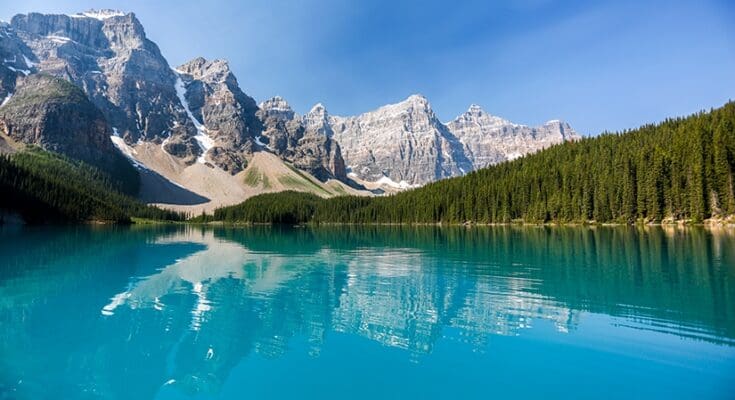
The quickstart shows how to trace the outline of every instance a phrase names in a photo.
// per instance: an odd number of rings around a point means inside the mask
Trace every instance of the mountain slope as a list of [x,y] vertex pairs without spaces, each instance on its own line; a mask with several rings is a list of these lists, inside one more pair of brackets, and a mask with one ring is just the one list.
[[287,102],[282,98],[277,96],[263,102],[259,106],[258,116],[262,120],[264,128],[261,139],[259,136],[260,147],[269,150],[303,170],[308,172],[322,181],[332,179],[347,180],[345,167],[340,146],[332,137],[333,132],[329,123],[329,116],[325,108],[320,104],[313,107],[308,114],[302,117],[296,114]]
[[262,125],[256,114],[258,107],[255,101],[241,90],[235,77],[225,60],[208,61],[200,57],[176,68],[183,89],[185,84],[184,100],[192,115],[200,130],[205,130],[204,135],[213,141],[207,158],[224,170],[234,174],[244,169],[253,150],[253,138],[262,132]]
[[[286,162],[271,152],[265,151],[256,151],[251,157],[247,167],[235,175],[209,164],[194,163],[189,165],[163,151],[160,145],[149,143],[142,143],[128,149],[132,159],[142,167],[141,197],[147,202],[167,208],[199,215],[203,212],[211,213],[215,208],[239,203],[246,199],[259,194],[282,190],[294,190],[314,193],[319,196],[328,197],[346,194],[364,194],[334,179],[323,182],[305,171],[298,170],[294,165]],[[148,179],[148,174],[157,175],[174,185],[163,192],[158,179]]]
[[[468,221],[479,223],[509,222],[518,220],[528,222],[651,222],[682,220],[698,222],[711,218],[735,220],[735,103],[729,103],[721,108],[683,118],[668,120],[657,125],[647,125],[635,130],[619,134],[604,134],[598,137],[563,143],[522,158],[483,169],[463,177],[434,182],[419,189],[403,192],[393,196],[372,198],[342,197],[316,202],[314,212],[296,222],[381,223],[461,223]],[[251,210],[254,204],[246,201],[228,214],[249,216],[260,215]],[[279,196],[273,195],[268,200],[278,204]],[[283,202],[293,203],[291,194]],[[294,210],[290,215],[302,215]]]
[[18,215],[28,223],[49,223],[108,222],[129,223],[132,216],[156,219],[181,220],[184,216],[146,206],[133,198],[123,194],[121,190],[126,184],[92,166],[32,147],[27,150],[9,155],[0,155],[0,201],[0,224],[4,218],[12,220],[14,215]]
[[15,87],[16,93],[0,107],[0,142],[9,142],[38,145],[49,151],[56,152],[98,167],[128,181],[130,193],[137,191],[136,172],[117,151],[108,137],[107,124],[101,112],[91,103],[80,89],[67,81],[44,74],[34,74],[20,79],[20,83]]
[[[13,105],[13,99],[35,75],[46,74],[67,80],[81,89],[104,118],[91,121],[87,126],[74,125],[75,132],[102,130],[102,119],[106,121],[104,129],[114,144],[142,174],[141,198],[147,201],[193,206],[211,202],[210,206],[241,202],[253,189],[231,184],[232,178],[246,170],[259,151],[275,154],[281,161],[320,181],[319,186],[348,191],[347,187],[368,189],[360,193],[393,193],[440,179],[463,175],[477,168],[519,156],[576,137],[569,126],[560,122],[551,122],[541,127],[531,128],[504,122],[499,125],[470,113],[446,125],[439,121],[426,98],[415,94],[404,101],[353,117],[331,116],[320,103],[303,116],[296,114],[284,99],[276,97],[258,104],[240,88],[227,62],[197,57],[173,70],[133,13],[103,10],[69,15],[31,13],[16,15],[9,24],[0,24],[0,94],[3,103]],[[50,148],[78,159],[93,162],[95,152],[101,152],[103,158],[110,148],[108,139],[77,144],[74,148]],[[0,142],[0,150],[7,151],[13,143]],[[67,132],[72,139],[76,133]]]

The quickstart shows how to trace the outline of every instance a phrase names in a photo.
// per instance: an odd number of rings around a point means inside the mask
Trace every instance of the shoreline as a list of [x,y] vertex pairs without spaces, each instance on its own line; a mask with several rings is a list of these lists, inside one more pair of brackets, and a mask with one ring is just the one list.
[[507,226],[524,227],[586,227],[590,228],[603,227],[645,227],[680,228],[693,227],[735,229],[735,222],[715,221],[706,221],[698,223],[680,221],[670,223],[666,222],[646,223],[603,223],[589,222],[585,223],[575,222],[552,222],[542,223],[520,222],[494,223],[382,223],[373,222],[353,223],[329,222],[315,223],[311,222],[303,223],[281,223],[259,222],[237,222],[215,221],[205,222],[179,221],[147,221],[136,222],[132,225],[188,225],[242,227],[253,226],[291,226],[295,227],[320,226],[398,226],[415,227],[463,227],[467,228],[478,227],[503,227]]

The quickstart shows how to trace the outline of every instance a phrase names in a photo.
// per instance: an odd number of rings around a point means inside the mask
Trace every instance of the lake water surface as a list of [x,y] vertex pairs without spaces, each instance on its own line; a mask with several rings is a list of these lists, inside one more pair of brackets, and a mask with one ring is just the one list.
[[735,398],[735,232],[700,229],[501,227],[494,228],[366,227],[209,229],[196,227],[140,228],[5,228],[0,231],[0,399],[85,399],[332,398],[336,399],[505,398],[680,398],[684,399]]

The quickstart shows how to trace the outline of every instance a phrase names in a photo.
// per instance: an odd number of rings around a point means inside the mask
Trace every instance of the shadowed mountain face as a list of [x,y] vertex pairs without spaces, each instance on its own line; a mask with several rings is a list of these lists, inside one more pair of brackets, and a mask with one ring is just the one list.
[[0,132],[16,142],[41,146],[45,149],[66,155],[99,167],[109,172],[115,172],[116,168],[128,163],[116,150],[109,138],[106,122],[101,112],[93,105],[79,88],[65,80],[44,74],[35,74],[20,78],[22,83],[11,98],[0,109]]
[[[617,365],[608,375],[590,377],[596,388],[633,367],[633,381],[651,363],[666,370],[667,382],[680,371],[671,366],[700,362],[676,358],[686,354],[721,354],[702,370],[731,372],[735,366],[724,362],[735,344],[735,303],[734,239],[732,232],[696,229],[576,228],[456,228],[356,227],[305,229],[261,227],[207,230],[171,227],[127,230],[87,228],[1,232],[0,248],[14,246],[14,251],[0,251],[0,319],[4,322],[0,331],[0,386],[36,397],[48,390],[67,398],[92,388],[106,397],[152,398],[156,395],[226,395],[233,386],[257,393],[261,385],[282,394],[284,389],[253,378],[253,371],[271,371],[273,377],[284,376],[280,367],[299,365],[313,384],[328,384],[339,369],[350,368],[345,384],[361,384],[363,375],[351,370],[356,365],[376,367],[370,379],[386,380],[400,366],[422,372],[417,376],[400,375],[413,391],[444,376],[469,391],[483,381],[477,374],[492,367],[543,374],[552,363],[566,374],[579,374],[595,365]],[[454,377],[445,352],[474,364],[478,358],[498,363],[463,369],[464,378]],[[723,382],[701,373],[707,385],[681,386],[687,392],[699,388],[722,389]],[[540,338],[561,347],[536,352]],[[625,358],[606,364],[598,358],[608,356],[624,352]],[[581,351],[595,354],[572,362],[564,358]],[[304,382],[297,378],[287,387],[305,391]],[[614,340],[601,342],[601,331]]]
[[140,178],[140,189],[137,197],[143,202],[157,204],[197,205],[207,203],[210,199],[169,181],[154,171],[146,169],[139,170]]
[[296,114],[284,99],[277,96],[260,104],[258,115],[264,124],[263,139],[259,139],[261,146],[266,148],[294,164],[297,168],[307,171],[322,181],[332,178],[347,181],[346,172],[340,146],[334,138],[327,111],[321,104],[315,105],[308,114],[302,117]]

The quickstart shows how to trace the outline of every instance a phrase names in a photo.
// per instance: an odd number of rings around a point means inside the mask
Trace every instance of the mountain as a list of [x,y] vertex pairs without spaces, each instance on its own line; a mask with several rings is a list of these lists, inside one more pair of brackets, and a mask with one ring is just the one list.
[[110,174],[85,163],[44,151],[37,147],[30,148],[11,154],[0,154],[0,206],[0,225],[6,222],[22,221],[30,224],[103,222],[108,223],[130,223],[133,216],[150,219],[165,220],[183,220],[186,216],[146,205],[124,193],[129,183],[117,179]]
[[258,138],[261,148],[266,148],[288,161],[293,163],[298,168],[306,171],[323,181],[333,178],[346,181],[346,172],[339,144],[333,138],[327,110],[320,104],[316,105],[308,114],[302,117],[296,114],[285,99],[277,96],[260,103],[258,114],[263,123],[262,139]]
[[466,173],[472,170],[472,164],[464,153],[461,143],[438,119],[434,113],[428,100],[421,95],[413,95],[399,103],[385,106],[373,111],[354,117],[332,117],[330,121],[335,138],[342,147],[344,159],[352,176],[364,182],[384,182],[404,188]]
[[464,223],[549,222],[604,223],[700,222],[711,219],[713,223],[735,223],[735,103],[731,102],[721,108],[683,118],[671,119],[656,125],[647,125],[631,131],[566,142],[525,157],[479,170],[460,177],[435,182],[416,189],[384,197],[341,197],[325,200],[304,194],[285,193],[262,195],[235,206],[215,211],[213,219],[255,222],[274,222],[285,220],[295,223]]
[[391,187],[404,189],[423,185],[440,179],[463,175],[474,170],[522,156],[562,142],[581,139],[567,123],[552,120],[538,128],[515,124],[501,118],[488,115],[478,106],[474,105],[464,114],[447,124],[441,123],[434,113],[428,100],[420,95],[412,95],[405,100],[355,117],[331,117],[330,121],[335,138],[342,147],[344,159],[352,176],[362,183],[382,183]]
[[[196,58],[173,69],[134,14],[110,10],[90,11],[73,15],[21,14],[0,25],[0,109],[6,124],[4,131],[8,139],[33,144],[105,168],[104,164],[117,149],[140,172],[140,198],[153,203],[181,206],[192,212],[238,202],[251,195],[275,190],[279,184],[250,186],[243,181],[253,160],[272,166],[276,172],[296,170],[309,181],[318,181],[319,190],[307,183],[295,187],[321,195],[323,189],[331,195],[347,192],[366,195],[401,191],[441,179],[463,175],[478,168],[527,154],[556,143],[579,138],[567,124],[555,121],[533,129],[488,116],[476,106],[447,125],[440,122],[426,97],[414,94],[404,101],[353,117],[333,116],[319,103],[304,115],[297,114],[283,98],[275,97],[258,103],[243,91],[226,60]],[[73,83],[89,100],[77,109],[59,108],[58,102],[44,109],[42,96],[32,110],[22,110],[15,99],[24,93],[44,91],[38,85],[58,85],[56,81],[35,77],[43,74]],[[66,129],[60,122],[67,111],[73,123]],[[0,151],[14,151],[9,142],[0,142]],[[28,133],[41,126],[43,131],[34,138]],[[291,173],[270,175],[285,179]],[[43,109],[50,119],[37,113]],[[263,165],[254,168],[263,173]]]
[[116,150],[108,135],[106,122],[102,114],[79,88],[65,80],[44,74],[34,74],[22,78],[15,94],[6,101],[0,109],[0,142],[4,143],[1,147],[12,148],[17,143],[40,146],[45,149],[65,155],[120,175],[133,173],[132,168]]
[[179,76],[176,86],[181,100],[191,120],[198,129],[195,138],[203,148],[209,149],[208,156],[213,163],[226,171],[236,173],[244,169],[247,164],[247,160],[253,151],[253,138],[262,132],[262,125],[256,114],[258,107],[255,101],[241,90],[235,77],[225,60],[208,61],[199,57],[175,69]]
[[170,67],[155,43],[147,39],[144,29],[134,14],[105,11],[71,15],[49,15],[34,13],[13,16],[10,26],[18,37],[32,50],[34,66],[37,70],[70,80],[85,91],[91,100],[103,113],[106,119],[128,143],[144,140],[160,142],[169,137],[176,143],[176,156],[193,158],[201,152],[195,140],[196,130],[180,103],[175,87],[178,76]]
[[499,117],[488,114],[480,106],[472,104],[466,112],[447,124],[449,130],[463,145],[466,154],[473,164],[473,169],[479,169],[505,161],[514,159],[540,150],[555,144],[576,140],[581,138],[567,123],[556,120],[552,120],[538,127],[531,127],[515,124]]

